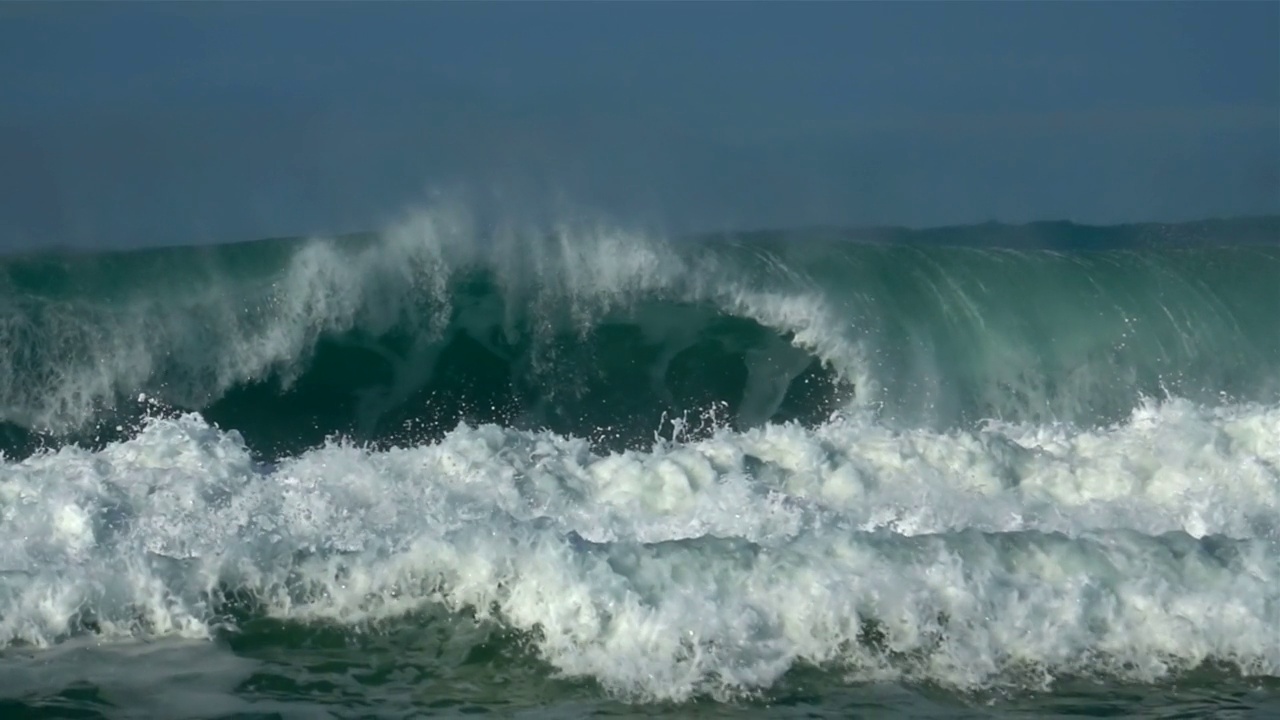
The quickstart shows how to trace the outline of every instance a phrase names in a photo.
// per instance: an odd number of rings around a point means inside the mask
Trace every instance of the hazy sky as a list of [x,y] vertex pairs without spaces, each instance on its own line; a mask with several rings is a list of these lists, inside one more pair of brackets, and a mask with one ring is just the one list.
[[1280,3],[995,3],[224,3],[0,4],[0,245],[200,242],[378,227],[437,188],[462,187],[500,197],[513,208],[543,206],[557,198],[613,215],[682,230],[831,223],[928,225],[989,220],[1066,219],[1107,222],[1280,212]]

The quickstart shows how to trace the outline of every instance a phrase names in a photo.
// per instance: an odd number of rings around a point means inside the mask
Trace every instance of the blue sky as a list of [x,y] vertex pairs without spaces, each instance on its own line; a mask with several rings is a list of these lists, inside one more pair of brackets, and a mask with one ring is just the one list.
[[1280,212],[1280,3],[242,3],[202,3],[0,4],[0,246],[184,243],[376,228],[438,189],[464,188],[519,208],[549,207],[554,200],[677,231],[830,223],[931,225],[990,220],[1068,219],[1097,223]]

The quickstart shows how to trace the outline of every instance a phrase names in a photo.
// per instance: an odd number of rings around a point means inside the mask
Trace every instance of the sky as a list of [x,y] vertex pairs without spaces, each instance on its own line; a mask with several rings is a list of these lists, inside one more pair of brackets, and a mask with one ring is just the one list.
[[1280,213],[1280,2],[1159,3],[876,3],[197,3],[0,3],[0,248],[223,242],[261,237],[377,229],[442,191],[466,193],[515,214],[570,207],[680,232],[828,224],[925,226],[989,221],[1069,220],[1104,223]]

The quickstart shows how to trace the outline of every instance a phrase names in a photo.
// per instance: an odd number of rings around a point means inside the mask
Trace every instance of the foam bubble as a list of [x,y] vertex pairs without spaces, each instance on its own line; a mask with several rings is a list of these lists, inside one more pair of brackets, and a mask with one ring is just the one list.
[[208,637],[232,623],[220,599],[230,590],[272,617],[356,625],[430,608],[473,612],[529,634],[540,655],[566,675],[591,677],[624,696],[683,699],[697,693],[729,694],[768,686],[800,662],[842,668],[856,678],[909,677],[966,689],[1043,681],[1062,673],[1095,673],[1147,681],[1215,660],[1263,676],[1280,674],[1280,537],[1280,407],[1210,408],[1174,401],[1144,406],[1125,423],[1094,432],[1047,426],[993,425],[980,432],[895,431],[853,415],[813,429],[773,425],[693,442],[658,442],[651,451],[598,455],[581,439],[488,426],[458,428],[439,443],[374,452],[338,442],[270,466],[254,462],[238,433],[212,428],[196,415],[152,420],[135,437],[94,452],[71,446],[0,466],[0,643],[50,646],[90,631],[104,638]]

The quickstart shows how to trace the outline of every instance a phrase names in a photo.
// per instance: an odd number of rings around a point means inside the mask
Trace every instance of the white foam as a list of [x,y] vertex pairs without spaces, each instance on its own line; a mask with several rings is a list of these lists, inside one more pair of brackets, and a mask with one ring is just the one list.
[[859,678],[908,676],[965,688],[1042,680],[1060,673],[1095,672],[1148,681],[1213,658],[1255,674],[1280,675],[1280,408],[1248,406],[1211,409],[1176,401],[1143,406],[1124,424],[1088,433],[1063,427],[994,426],[977,433],[899,432],[850,416],[812,430],[782,425],[657,446],[650,452],[596,456],[583,440],[494,427],[459,428],[437,444],[378,452],[334,444],[268,468],[254,463],[236,432],[213,429],[196,416],[151,422],[137,437],[95,452],[69,448],[0,466],[0,644],[56,645],[89,626],[108,638],[209,636],[219,621],[208,595],[220,587],[251,593],[273,617],[356,624],[430,607],[466,609],[535,635],[539,654],[564,673],[592,677],[622,695],[672,699],[766,687],[799,662],[834,664]]

